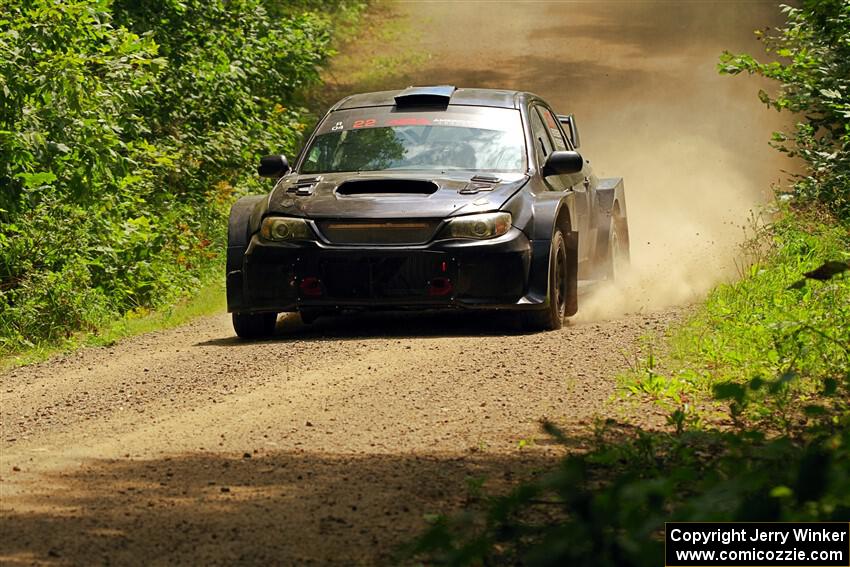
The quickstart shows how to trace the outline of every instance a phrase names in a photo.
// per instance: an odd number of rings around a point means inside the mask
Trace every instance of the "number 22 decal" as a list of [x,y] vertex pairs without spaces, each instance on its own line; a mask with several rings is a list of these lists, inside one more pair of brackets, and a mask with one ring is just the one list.
[[364,120],[355,120],[352,127],[355,129],[367,127],[373,127],[376,123],[376,119],[368,119]]

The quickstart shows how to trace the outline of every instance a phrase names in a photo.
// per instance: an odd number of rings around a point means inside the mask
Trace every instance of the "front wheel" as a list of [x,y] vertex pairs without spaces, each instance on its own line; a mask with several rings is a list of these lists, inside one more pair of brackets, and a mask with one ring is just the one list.
[[552,240],[552,249],[553,253],[550,260],[549,281],[549,303],[546,309],[530,311],[523,314],[525,328],[534,331],[556,330],[562,328],[564,319],[567,313],[568,302],[570,297],[570,274],[566,244],[562,232],[557,229]]
[[255,339],[266,338],[272,336],[275,329],[277,317],[277,313],[239,313],[233,312],[232,317],[233,327],[238,337],[245,339]]

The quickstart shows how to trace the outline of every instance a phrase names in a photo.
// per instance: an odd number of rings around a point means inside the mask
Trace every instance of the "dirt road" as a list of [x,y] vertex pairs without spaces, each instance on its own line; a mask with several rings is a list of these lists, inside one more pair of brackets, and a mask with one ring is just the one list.
[[397,9],[414,32],[398,45],[381,46],[377,64],[389,65],[397,49],[430,55],[416,66],[381,74],[381,81],[397,84],[447,82],[460,85],[516,87],[533,90],[582,117],[586,148],[604,174],[626,175],[638,275],[630,286],[583,299],[582,316],[558,333],[517,334],[500,315],[382,315],[324,320],[309,328],[282,318],[274,341],[237,343],[224,313],[177,329],[132,338],[108,348],[91,349],[0,375],[0,564],[17,565],[373,564],[391,561],[393,549],[425,527],[425,515],[468,506],[468,479],[487,478],[485,488],[496,490],[555,459],[560,451],[539,434],[539,419],[550,418],[581,437],[599,416],[659,422],[661,415],[614,400],[615,373],[635,357],[641,335],[664,329],[680,312],[670,306],[689,300],[723,275],[706,260],[706,254],[729,260],[726,245],[740,238],[735,224],[777,171],[765,141],[772,124],[761,121],[753,86],[715,76],[716,55],[723,48],[757,49],[750,40],[751,29],[776,20],[771,2],[684,3],[668,2],[400,3]]
[[[636,337],[665,326],[669,314],[633,316],[606,323],[571,326],[553,334],[511,335],[501,317],[387,315],[322,321],[307,329],[284,318],[275,341],[246,344],[234,340],[225,315],[19,370],[1,377],[3,436],[0,472],[3,488],[0,558],[9,563],[230,563],[237,560],[265,563],[374,563],[425,525],[422,516],[463,506],[467,477],[485,477],[497,485],[557,455],[540,435],[538,420],[547,417],[568,425],[588,425],[594,417],[613,411],[605,403],[615,390],[610,374],[623,366]],[[519,449],[519,441],[536,439],[536,445]]]

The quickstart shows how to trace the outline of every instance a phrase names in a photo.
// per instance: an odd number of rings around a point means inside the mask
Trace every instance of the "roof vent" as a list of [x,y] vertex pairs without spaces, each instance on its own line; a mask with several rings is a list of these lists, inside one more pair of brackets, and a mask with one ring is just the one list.
[[397,107],[422,106],[448,106],[452,95],[457,88],[450,85],[440,85],[442,86],[409,87],[398,94],[394,97]]

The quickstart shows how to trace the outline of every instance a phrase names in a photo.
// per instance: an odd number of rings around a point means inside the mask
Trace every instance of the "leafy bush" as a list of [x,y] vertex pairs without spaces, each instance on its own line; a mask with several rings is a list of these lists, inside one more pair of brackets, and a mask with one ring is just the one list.
[[[778,80],[782,84],[776,97],[761,92],[762,101],[777,109],[787,109],[803,115],[794,135],[774,134],[779,149],[804,159],[808,170],[790,188],[790,206],[748,245],[755,261],[741,281],[716,288],[695,315],[671,338],[671,350],[659,359],[651,353],[644,366],[624,377],[625,392],[649,397],[671,410],[668,420],[671,431],[644,431],[605,423],[586,441],[592,448],[587,454],[566,457],[559,468],[521,485],[507,495],[490,499],[484,510],[440,519],[407,550],[408,555],[452,565],[544,565],[651,566],[662,562],[664,521],[850,521],[850,251],[850,45],[850,4],[844,0],[803,0],[798,8],[784,7],[788,26],[765,38],[767,48],[781,60],[762,64],[748,55],[722,55],[721,72],[735,74],[745,71]],[[567,441],[552,424],[544,424],[551,436]],[[810,212],[827,207],[834,216]]]
[[762,91],[759,96],[766,104],[778,110],[789,110],[803,117],[793,134],[774,133],[774,141],[781,150],[805,160],[807,171],[793,186],[793,193],[798,197],[823,203],[844,218],[850,217],[850,99],[850,4],[845,0],[803,0],[798,7],[784,6],[783,10],[787,16],[787,25],[773,34],[762,35],[767,50],[779,59],[763,63],[746,54],[734,55],[727,52],[721,57],[720,72],[731,74],[746,72],[777,80],[780,84],[779,93],[774,96]]
[[[758,254],[743,280],[715,288],[698,311],[672,336],[664,370],[650,365],[645,371],[630,374],[624,382],[631,393],[646,393],[669,408],[679,408],[685,415],[693,410],[693,402],[714,394],[733,403],[731,418],[736,426],[757,426],[764,430],[788,432],[806,416],[798,409],[808,407],[821,391],[850,368],[850,327],[842,322],[850,321],[850,278],[840,273],[850,259],[850,232],[835,221],[797,211],[783,214],[777,222],[760,230],[746,247]],[[838,266],[839,273],[823,281],[802,277],[832,261]],[[649,388],[653,382],[663,383],[665,388]],[[782,381],[768,388],[771,380],[782,377]],[[807,409],[813,414],[820,411],[813,406]]]
[[[669,418],[672,431],[645,431],[604,423],[586,443],[593,448],[586,454],[567,457],[557,469],[521,485],[506,496],[492,498],[482,512],[442,518],[407,551],[450,565],[657,565],[662,556],[664,521],[767,521],[848,520],[850,516],[850,333],[850,274],[846,270],[822,281],[802,276],[810,273],[848,248],[850,237],[845,229],[795,215],[764,229],[758,239],[772,241],[766,253],[742,281],[717,288],[695,316],[677,332],[663,365],[636,371],[626,381],[627,387],[652,375],[666,386],[654,392],[657,400],[673,408]],[[557,440],[568,441],[552,424],[544,426]],[[699,415],[694,408],[713,398],[714,402]]]
[[645,433],[635,438],[616,437],[587,455],[568,456],[556,469],[516,488],[510,493],[490,500],[484,513],[471,512],[452,518],[442,517],[405,552],[408,556],[426,557],[429,563],[455,565],[597,566],[601,567],[656,566],[663,563],[663,523],[669,521],[847,521],[850,512],[850,436],[844,421],[844,429],[832,435],[818,434],[801,443],[780,439],[767,442],[756,436],[718,433],[689,433],[680,437],[658,433]]
[[0,349],[16,349],[44,340],[52,340],[141,306],[156,306],[196,287],[205,270],[215,265],[223,240],[226,211],[235,196],[252,188],[255,157],[270,150],[292,152],[305,127],[305,111],[298,106],[298,92],[318,80],[318,66],[330,53],[329,20],[322,15],[269,1],[278,14],[271,18],[261,0],[155,0],[150,2],[75,0],[65,2],[0,0]]

